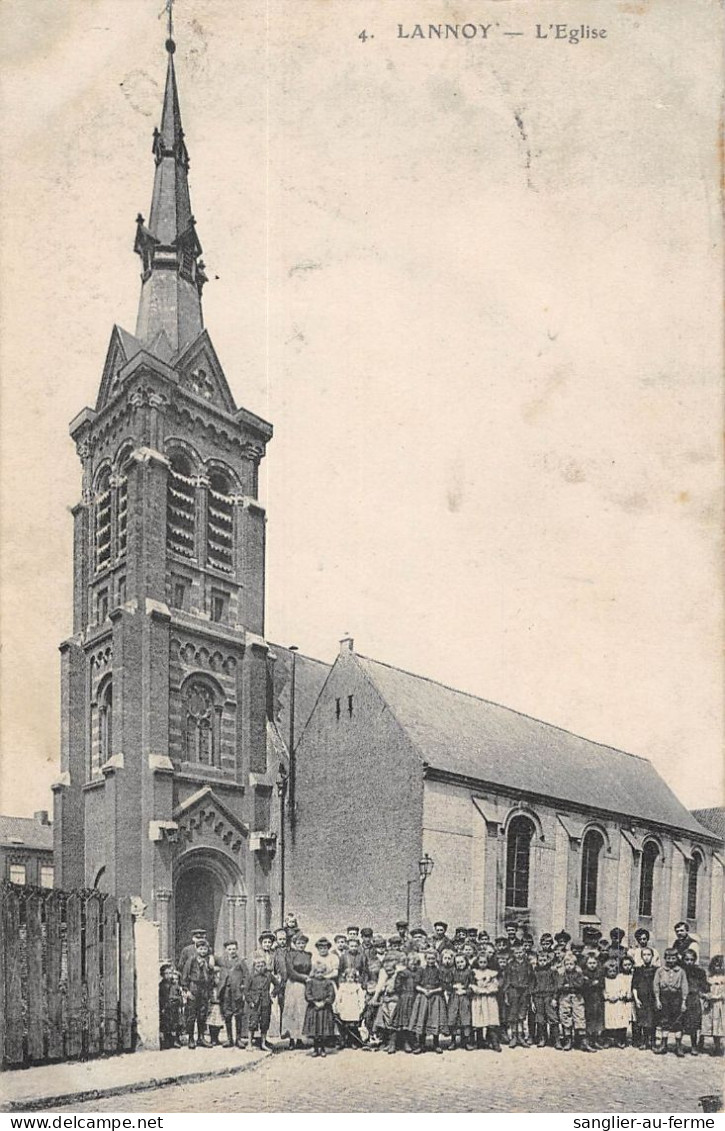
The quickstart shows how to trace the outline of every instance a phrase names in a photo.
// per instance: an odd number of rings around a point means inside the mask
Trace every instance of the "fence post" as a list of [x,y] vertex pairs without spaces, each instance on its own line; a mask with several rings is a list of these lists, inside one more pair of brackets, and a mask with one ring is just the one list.
[[38,1061],[44,1059],[45,1053],[45,994],[44,990],[43,963],[42,896],[33,891],[26,900],[26,943],[27,965],[27,1010],[28,1056],[31,1061]]
[[98,1053],[101,1047],[100,1032],[101,985],[100,898],[98,894],[93,894],[88,897],[86,906],[85,961],[88,1022],[88,1040],[87,1051],[89,1055]]
[[72,1058],[81,1056],[83,1051],[82,1030],[82,912],[81,897],[76,891],[68,896],[66,912],[67,938],[67,957],[68,979],[67,984],[68,1056]]
[[119,1049],[118,1028],[118,985],[119,973],[118,950],[118,913],[116,898],[110,895],[105,898],[103,907],[104,921],[103,950],[103,980],[104,1002],[103,1047],[105,1052],[115,1052]]
[[22,1064],[23,1058],[22,979],[21,981],[22,958],[20,935],[20,918],[19,895],[16,890],[10,889],[5,892],[3,904],[3,933],[6,950],[6,980],[5,1019],[6,1032],[5,1043],[5,1060],[10,1065]]
[[62,972],[62,938],[61,927],[62,897],[56,892],[50,892],[46,904],[46,954],[48,1041],[48,1057],[52,1060],[62,1059],[64,1051],[63,996],[61,984]]
[[126,1051],[132,1050],[134,1037],[135,996],[135,967],[132,901],[130,897],[125,897],[120,904],[120,1035],[119,1045]]

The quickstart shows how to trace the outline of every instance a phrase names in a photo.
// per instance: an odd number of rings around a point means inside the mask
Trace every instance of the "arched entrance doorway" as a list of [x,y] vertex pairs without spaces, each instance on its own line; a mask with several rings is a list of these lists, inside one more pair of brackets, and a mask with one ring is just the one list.
[[175,867],[174,888],[174,954],[178,957],[182,949],[191,939],[191,932],[199,927],[205,930],[214,952],[220,952],[227,937],[235,937],[239,943],[241,954],[246,951],[246,899],[243,882],[237,866],[221,853],[206,849],[197,849],[185,854]]

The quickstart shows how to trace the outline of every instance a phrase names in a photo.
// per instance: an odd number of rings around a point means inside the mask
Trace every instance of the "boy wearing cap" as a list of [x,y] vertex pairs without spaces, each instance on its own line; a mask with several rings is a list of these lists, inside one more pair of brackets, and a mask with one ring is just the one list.
[[191,941],[184,946],[179,957],[178,965],[178,969],[181,970],[188,958],[196,953],[198,945],[203,941],[207,946],[207,933],[205,929],[197,928],[191,932]]
[[412,929],[411,933],[411,937],[413,945],[413,949],[415,953],[424,953],[429,947],[429,943],[426,931],[421,927]]

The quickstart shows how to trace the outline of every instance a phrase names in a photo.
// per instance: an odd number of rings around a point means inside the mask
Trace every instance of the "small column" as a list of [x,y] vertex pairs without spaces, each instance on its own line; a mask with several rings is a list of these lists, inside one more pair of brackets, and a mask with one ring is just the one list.
[[229,938],[234,939],[238,942],[239,952],[242,956],[247,954],[247,929],[246,918],[247,900],[246,896],[231,895],[227,897],[229,934]]
[[207,557],[207,538],[209,503],[209,479],[205,476],[199,475],[195,478],[196,492],[196,540],[195,551],[198,564],[202,568],[206,565]]
[[566,929],[575,941],[579,937],[579,911],[581,855],[580,857],[581,838],[569,835],[569,848],[567,869]]
[[158,392],[150,392],[148,399],[148,424],[149,446],[155,450],[160,450],[162,436],[160,415],[168,402],[166,397]]
[[500,878],[500,859],[504,838],[500,836],[500,827],[497,822],[486,820],[486,843],[484,853],[484,876],[483,925],[491,938],[495,938],[499,932]]
[[629,903],[629,923],[620,925],[630,934],[635,929],[639,919],[639,895],[642,853],[641,848],[632,848],[632,862],[630,876]]
[[171,889],[160,889],[155,892],[155,914],[159,927],[159,947],[161,961],[172,961],[171,942],[171,925],[170,916],[172,893]]
[[269,896],[265,895],[256,896],[256,927],[255,925],[256,936],[254,941],[255,945],[262,931],[269,930],[271,923],[271,901]]

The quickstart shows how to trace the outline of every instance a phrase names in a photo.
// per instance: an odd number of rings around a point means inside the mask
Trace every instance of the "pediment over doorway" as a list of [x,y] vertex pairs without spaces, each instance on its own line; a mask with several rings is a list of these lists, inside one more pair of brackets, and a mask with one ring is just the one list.
[[178,826],[180,842],[204,841],[208,845],[213,845],[216,840],[220,848],[232,853],[240,851],[249,836],[249,826],[238,818],[215,793],[211,786],[206,786],[189,797],[174,810],[173,817]]

